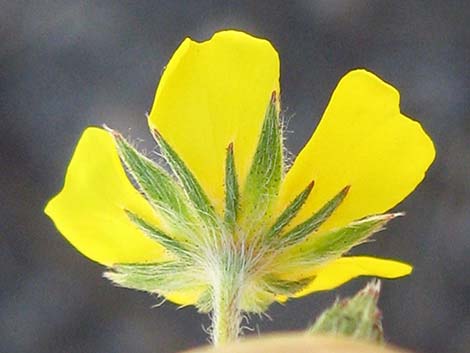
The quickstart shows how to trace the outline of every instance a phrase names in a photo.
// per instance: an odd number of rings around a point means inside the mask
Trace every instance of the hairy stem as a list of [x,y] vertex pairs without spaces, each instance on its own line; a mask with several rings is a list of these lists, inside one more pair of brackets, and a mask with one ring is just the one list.
[[226,263],[215,277],[212,290],[213,294],[212,329],[212,341],[214,345],[220,345],[237,340],[240,333],[240,327],[242,318],[242,314],[240,306],[241,290],[243,283],[243,272],[239,267],[229,263]]

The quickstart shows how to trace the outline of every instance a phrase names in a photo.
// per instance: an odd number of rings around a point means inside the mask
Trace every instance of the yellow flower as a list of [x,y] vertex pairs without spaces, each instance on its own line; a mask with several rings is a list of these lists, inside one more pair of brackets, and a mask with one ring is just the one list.
[[284,153],[279,115],[279,61],[277,53],[269,42],[238,31],[222,31],[201,44],[186,38],[175,52],[162,76],[148,121],[161,152],[173,171],[173,175],[140,154],[116,131],[92,127],[85,130],[70,162],[62,191],[50,201],[45,210],[61,233],[85,256],[110,268],[106,275],[120,285],[157,293],[180,305],[196,305],[201,311],[222,310],[220,301],[229,300],[242,310],[255,313],[265,310],[270,303],[334,288],[356,277],[364,275],[394,278],[410,274],[411,266],[397,261],[361,256],[343,257],[352,247],[364,241],[398,214],[383,214],[405,198],[422,180],[435,155],[433,144],[419,124],[402,114],[399,109],[399,92],[372,73],[362,70],[349,71],[340,81],[314,134],[288,169]]

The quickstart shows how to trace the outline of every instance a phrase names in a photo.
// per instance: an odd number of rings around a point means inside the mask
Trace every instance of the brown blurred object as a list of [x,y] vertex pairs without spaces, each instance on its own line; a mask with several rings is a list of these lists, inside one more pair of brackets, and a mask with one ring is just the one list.
[[323,336],[308,336],[303,333],[296,333],[292,334],[284,333],[286,334],[269,335],[262,338],[252,338],[242,342],[234,343],[221,347],[206,347],[184,352],[187,353],[285,353],[380,353],[410,353],[412,352],[389,346],[366,343],[352,339]]

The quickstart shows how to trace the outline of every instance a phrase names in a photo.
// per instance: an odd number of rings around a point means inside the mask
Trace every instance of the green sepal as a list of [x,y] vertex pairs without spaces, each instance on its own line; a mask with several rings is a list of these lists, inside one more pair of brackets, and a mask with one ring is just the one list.
[[225,222],[229,229],[233,232],[236,222],[238,212],[239,202],[239,188],[235,166],[233,150],[233,145],[231,142],[227,149],[226,161],[225,170],[225,215],[224,213]]
[[266,240],[268,241],[270,240],[281,232],[285,226],[287,226],[292,219],[296,216],[298,212],[304,204],[311,192],[315,183],[312,181],[288,206],[283,212],[277,219],[266,234]]
[[267,311],[269,307],[276,299],[276,295],[269,289],[263,286],[255,286],[247,290],[242,299],[240,304],[243,311],[250,313],[254,313],[261,314]]
[[367,217],[361,220],[353,222],[344,227],[332,230],[321,234],[317,234],[298,246],[299,249],[294,248],[290,249],[292,254],[291,263],[300,262],[304,264],[315,264],[323,262],[330,259],[338,257],[350,250],[353,247],[362,243],[375,233],[383,229],[386,224],[392,219],[403,214],[395,213]]
[[306,286],[314,280],[314,277],[305,278],[295,281],[283,280],[278,278],[274,276],[267,276],[262,279],[265,281],[265,286],[267,291],[277,296],[279,295],[284,296],[292,296],[304,289]]
[[198,299],[198,300],[195,305],[200,313],[210,313],[213,307],[213,294],[211,289],[209,286],[202,294]]
[[165,293],[188,289],[192,289],[198,285],[192,277],[187,265],[177,262],[168,262],[149,264],[118,264],[114,266],[103,275],[115,284],[122,287],[164,295]]
[[188,197],[191,201],[199,216],[210,226],[219,225],[218,217],[214,208],[198,181],[183,161],[158,131],[154,129],[153,134],[166,160],[181,183]]
[[271,207],[273,201],[278,194],[283,173],[283,153],[282,136],[277,103],[277,95],[274,91],[267,108],[257,147],[246,181],[242,196],[242,201],[241,212],[243,212],[241,224],[255,229]]
[[320,227],[332,214],[336,210],[348,193],[350,187],[348,186],[344,188],[318,211],[312,216],[286,233],[278,235],[278,245],[282,248],[300,243],[309,235]]
[[167,235],[162,231],[151,225],[133,213],[126,210],[127,215],[132,222],[150,238],[157,242],[173,254],[179,257],[186,258],[190,258],[190,252],[180,242],[173,238]]
[[285,297],[285,298],[293,296],[305,288],[313,279],[313,277],[301,279],[296,281],[284,280],[279,278],[275,275],[268,274],[262,277],[259,281],[250,283],[244,288],[244,292],[240,304],[243,311],[253,313],[262,313],[266,311],[270,305],[281,297]]
[[308,334],[326,334],[350,337],[363,340],[378,342],[383,342],[384,338],[381,320],[382,316],[381,311],[378,309],[377,304],[380,292],[380,281],[374,280],[368,283],[365,288],[358,292],[354,297],[336,301],[333,306],[324,311],[317,319],[315,323],[308,329]]
[[167,220],[174,226],[188,225],[194,223],[189,202],[181,188],[164,170],[152,161],[141,154],[126,141],[123,136],[115,131],[110,130],[114,137],[119,155],[125,164],[129,172],[145,195],[152,206]]

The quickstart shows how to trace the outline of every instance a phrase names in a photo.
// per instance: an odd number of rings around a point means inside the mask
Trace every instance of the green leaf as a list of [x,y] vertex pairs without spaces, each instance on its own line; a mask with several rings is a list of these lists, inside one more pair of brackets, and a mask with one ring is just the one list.
[[280,233],[283,229],[297,214],[307,199],[311,192],[315,183],[312,181],[291,203],[278,218],[267,233],[266,238],[268,241]]
[[256,228],[260,222],[269,210],[273,201],[278,194],[283,172],[283,153],[282,136],[276,99],[277,99],[276,92],[273,92],[271,100],[267,108],[263,125],[257,147],[242,195],[242,206],[240,212],[243,212],[241,223],[250,228]]
[[167,235],[162,231],[158,229],[146,222],[130,211],[126,211],[127,214],[130,220],[150,238],[156,241],[165,248],[175,255],[186,259],[190,257],[190,252],[179,242],[171,237]]
[[189,203],[180,186],[163,169],[147,158],[142,155],[136,150],[117,132],[111,131],[114,137],[119,155],[127,167],[128,170],[139,186],[140,188],[154,208],[166,219],[172,224],[177,226],[194,224],[194,220]]
[[324,311],[308,331],[309,334],[326,334],[350,337],[363,340],[379,342],[383,342],[384,338],[381,320],[382,316],[377,304],[380,292],[380,281],[370,281],[364,289],[357,293],[354,297],[335,302],[333,306]]
[[157,130],[153,130],[154,136],[166,160],[182,184],[185,191],[188,197],[192,202],[201,219],[205,221],[208,226],[218,226],[219,222],[218,217],[214,208],[207,196],[195,177],[183,161],[162,136]]
[[308,219],[291,230],[284,234],[277,235],[278,240],[277,242],[281,248],[291,246],[301,242],[310,234],[318,229],[332,214],[336,210],[348,193],[350,187],[346,186],[340,192],[324,205],[321,209]]
[[235,167],[233,151],[233,145],[232,143],[227,147],[227,152],[225,170],[225,222],[232,232],[233,232],[236,222],[238,211],[239,193],[239,189]]

